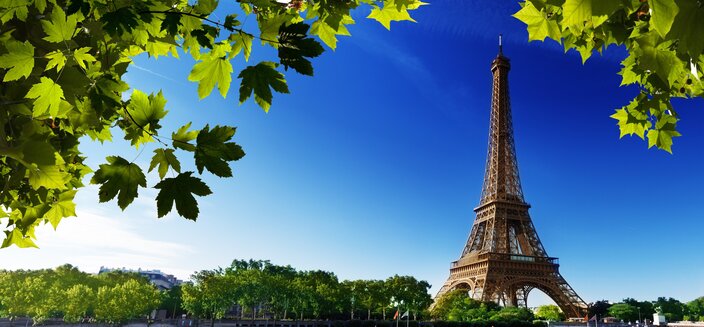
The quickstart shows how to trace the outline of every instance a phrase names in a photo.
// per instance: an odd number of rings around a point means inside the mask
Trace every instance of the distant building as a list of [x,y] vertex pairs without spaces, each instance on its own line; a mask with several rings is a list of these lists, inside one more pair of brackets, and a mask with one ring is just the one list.
[[109,268],[101,266],[98,274],[113,272],[128,272],[137,273],[145,277],[160,290],[168,290],[183,283],[183,281],[178,279],[173,275],[167,274],[158,270],[145,270],[139,269],[135,270],[123,268]]

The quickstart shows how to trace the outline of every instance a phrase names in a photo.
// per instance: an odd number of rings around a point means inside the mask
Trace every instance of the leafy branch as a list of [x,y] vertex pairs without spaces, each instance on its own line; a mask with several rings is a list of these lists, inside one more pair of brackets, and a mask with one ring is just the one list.
[[[169,137],[159,135],[161,121],[167,114],[167,103],[161,92],[148,94],[130,87],[122,78],[135,57],[145,53],[153,58],[178,55],[179,48],[196,60],[187,80],[197,83],[198,97],[205,98],[216,88],[224,98],[228,95],[233,77],[240,80],[237,90],[240,105],[251,98],[266,112],[271,108],[275,93],[290,93],[284,74],[289,68],[303,75],[313,75],[312,59],[324,53],[323,43],[334,50],[340,36],[349,36],[348,25],[354,24],[351,12],[362,6],[372,10],[368,16],[389,29],[391,21],[413,21],[409,13],[424,4],[418,0],[348,1],[296,0],[287,5],[271,0],[239,1],[242,11],[228,14],[223,22],[210,18],[218,5],[218,0],[178,1],[164,0],[142,1],[120,0],[59,0],[55,1],[0,1],[0,94],[0,180],[3,184],[0,194],[5,238],[0,246],[35,246],[34,227],[47,222],[55,228],[63,218],[75,215],[73,197],[91,170],[85,163],[87,159],[78,147],[87,137],[97,142],[113,142],[112,129],[121,128],[125,138],[141,154],[146,143],[157,142],[164,147],[155,149],[147,171],[157,170],[160,181],[153,187],[159,190],[156,202],[158,216],[163,217],[175,207],[177,213],[187,219],[197,220],[199,212],[196,196],[208,196],[212,190],[193,172],[183,172],[175,151],[190,154],[198,174],[209,173],[219,177],[233,177],[231,164],[246,154],[234,141],[235,127],[206,125],[199,129],[191,129],[191,123],[186,123]],[[109,155],[90,178],[91,183],[99,185],[99,202],[116,201],[121,210],[127,208],[147,185],[143,168],[117,155]],[[249,63],[255,39],[276,50],[273,57],[235,69],[231,61],[240,54]],[[256,17],[259,34],[244,30],[237,14]],[[129,100],[122,96],[131,89]]]
[[529,0],[521,2],[521,9],[513,15],[526,24],[530,40],[542,41],[549,38],[563,45],[566,51],[575,49],[581,56],[584,64],[595,51],[602,53],[611,45],[623,45],[629,54],[621,63],[622,69],[619,73],[622,77],[621,85],[636,85],[641,92],[630,103],[618,109],[611,117],[616,120],[620,130],[620,137],[634,134],[648,142],[648,147],[656,147],[671,153],[673,138],[680,136],[676,126],[679,119],[671,103],[671,98],[687,98],[704,97],[704,85],[700,79],[704,74],[704,19],[704,9],[698,0],[652,0],[630,1],[626,0],[610,1],[588,0]]

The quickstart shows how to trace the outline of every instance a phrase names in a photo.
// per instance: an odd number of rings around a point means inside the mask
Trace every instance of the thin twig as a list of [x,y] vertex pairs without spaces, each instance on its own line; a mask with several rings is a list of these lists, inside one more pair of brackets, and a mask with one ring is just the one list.
[[131,114],[127,109],[126,107],[123,107],[123,109],[132,122],[143,131],[145,132],[152,137],[165,146],[169,145],[162,141],[158,135],[151,132],[135,121],[135,120]]
[[163,14],[170,14],[183,15],[201,19],[215,25],[226,29],[231,32],[237,32],[245,34],[249,36],[266,42],[280,44],[279,40],[273,40],[262,38],[251,33],[247,32],[240,28],[228,27],[221,23],[209,19],[205,16],[195,14],[187,12],[183,12],[170,10],[166,11],[154,11],[151,10],[147,11],[139,11],[140,14],[144,13]]
[[135,121],[133,117],[125,107],[123,107],[123,109],[126,113],[132,122],[142,130],[157,140],[157,141],[165,146],[169,147],[169,145],[161,140],[164,139],[174,142],[176,142],[191,145],[193,145],[191,143],[179,140],[175,140],[165,136],[160,136],[149,131]]

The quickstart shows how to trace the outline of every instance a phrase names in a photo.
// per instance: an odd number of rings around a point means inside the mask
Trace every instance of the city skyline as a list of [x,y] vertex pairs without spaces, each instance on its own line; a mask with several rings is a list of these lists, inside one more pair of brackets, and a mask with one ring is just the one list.
[[[399,273],[431,282],[433,296],[447,277],[449,263],[459,258],[471,227],[484,173],[491,90],[490,63],[497,51],[497,34],[505,34],[504,52],[512,62],[510,81],[518,162],[526,201],[532,205],[530,212],[548,255],[560,258],[562,274],[587,303],[605,299],[617,302],[625,296],[647,301],[667,295],[685,302],[704,295],[704,260],[698,251],[704,244],[699,236],[704,215],[698,205],[704,198],[698,187],[704,180],[697,168],[702,159],[702,100],[675,101],[675,106],[682,118],[672,154],[647,148],[647,143],[631,136],[619,140],[616,122],[608,116],[638,93],[637,89],[620,87],[619,64],[624,49],[609,49],[604,57],[596,56],[583,66],[577,53],[564,54],[556,43],[528,42],[524,25],[509,16],[518,9],[518,4],[480,4],[448,0],[426,6],[417,12],[417,24],[393,23],[391,33],[359,14],[350,38],[342,38],[338,48],[313,61],[316,77],[309,78],[286,72],[292,95],[277,94],[268,115],[250,102],[238,107],[234,86],[226,100],[215,95],[198,102],[195,84],[187,82],[191,59],[138,59],[125,78],[133,86],[148,93],[163,90],[170,113],[163,124],[165,133],[192,119],[194,126],[221,123],[239,126],[234,139],[243,146],[248,155],[231,165],[236,178],[226,180],[205,176],[215,194],[199,199],[201,215],[195,223],[171,214],[156,220],[155,189],[140,190],[140,197],[123,213],[114,202],[99,204],[94,184],[77,192],[78,217],[63,220],[55,233],[49,225],[37,230],[39,249],[0,249],[1,269],[47,268],[69,263],[89,272],[100,266],[158,269],[183,279],[195,271],[229,265],[233,259],[262,259],[304,270],[319,269],[335,272],[340,279],[383,279]],[[114,152],[147,168],[154,144],[136,152],[116,134],[113,143],[80,145],[93,170]],[[150,173],[147,184],[152,187],[158,180]],[[539,294],[529,297],[529,303],[543,300]]]

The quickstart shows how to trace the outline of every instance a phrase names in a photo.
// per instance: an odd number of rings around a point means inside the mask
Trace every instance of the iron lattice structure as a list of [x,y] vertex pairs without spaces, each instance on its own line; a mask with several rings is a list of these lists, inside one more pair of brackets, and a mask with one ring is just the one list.
[[552,298],[568,317],[585,317],[588,307],[560,274],[558,259],[548,256],[539,238],[528,212],[530,205],[525,202],[520,181],[513,134],[508,82],[510,62],[503,54],[500,46],[498,55],[492,62],[493,85],[488,153],[480,204],[475,210],[476,216],[467,242],[459,260],[452,263],[449,278],[437,294],[436,299],[453,289],[466,289],[474,299],[486,301],[495,301],[506,306],[527,306],[527,296],[532,289],[539,289]]

